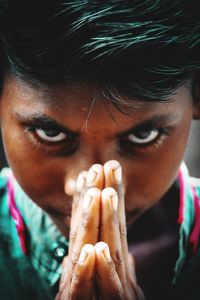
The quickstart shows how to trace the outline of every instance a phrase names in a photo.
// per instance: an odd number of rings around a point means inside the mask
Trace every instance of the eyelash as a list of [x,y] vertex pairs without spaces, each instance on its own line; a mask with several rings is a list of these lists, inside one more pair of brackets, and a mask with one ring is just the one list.
[[[42,139],[36,134],[36,130],[40,130],[39,129],[46,131],[44,130],[58,130],[57,128],[49,127],[45,127],[33,125],[29,125],[25,130],[25,133],[27,133],[29,137],[32,141],[34,145],[37,149],[44,149],[47,153],[51,153],[53,152],[57,153],[59,152],[62,154],[71,154],[75,147],[70,144],[70,141],[73,141],[73,143],[75,142],[76,138],[71,136],[66,133],[66,134],[69,138],[68,140],[67,137],[65,141],[65,139],[61,141],[55,142],[46,141]],[[69,147],[66,146],[70,145],[69,146]],[[76,145],[77,147],[77,142]]]
[[[124,150],[129,152],[130,153],[134,152],[132,151],[147,152],[151,152],[158,149],[158,148],[162,143],[165,139],[167,137],[170,135],[170,128],[162,128],[164,127],[157,128],[153,127],[151,128],[147,128],[139,130],[138,131],[140,132],[156,130],[158,131],[158,135],[155,139],[148,143],[141,144],[132,142],[127,138],[128,134],[125,135],[127,136],[122,136],[120,142],[120,147],[123,151],[124,153]],[[134,130],[133,132],[129,132],[129,134],[135,134]]]
[[[136,131],[140,132],[156,130],[158,131],[158,135],[155,139],[148,143],[141,144],[132,142],[128,139],[128,135],[133,134],[133,135],[137,133],[134,131],[130,132],[123,136],[119,137],[120,152],[130,154],[134,152],[139,153],[146,152],[144,153],[156,151],[165,139],[170,133],[170,128],[164,128],[162,127],[158,128],[153,127],[147,128],[142,128]],[[44,149],[48,153],[55,153],[67,154],[69,155],[73,153],[78,145],[77,144],[77,140],[74,146],[75,137],[71,137],[73,141],[73,146],[70,142],[70,137],[69,135],[69,140],[65,140],[57,142],[50,142],[40,139],[36,133],[37,129],[47,130],[51,130],[55,128],[49,127],[44,128],[43,126],[29,125],[25,130],[29,135],[32,141],[37,149]],[[68,143],[69,147],[66,147]],[[54,129],[57,130],[57,128]]]

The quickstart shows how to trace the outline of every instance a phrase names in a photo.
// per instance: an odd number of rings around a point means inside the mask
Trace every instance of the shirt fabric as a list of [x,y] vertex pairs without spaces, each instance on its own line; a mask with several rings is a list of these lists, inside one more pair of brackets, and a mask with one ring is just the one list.
[[[0,299],[5,300],[23,299],[45,300],[54,299],[58,289],[59,279],[61,275],[61,263],[68,250],[68,241],[59,231],[48,215],[32,202],[30,198],[26,195],[13,177],[10,169],[6,168],[0,172],[0,280]],[[199,239],[200,233],[200,186],[192,181],[188,174],[186,167],[182,163],[179,173],[180,197],[180,203],[178,220],[179,226],[179,252],[174,271],[171,287],[162,298],[169,300],[200,300],[200,243]],[[12,179],[13,186],[14,206],[9,203],[10,199],[9,180]],[[21,220],[16,219],[18,218],[16,209],[19,213]],[[22,222],[21,227],[18,226],[19,221]]]

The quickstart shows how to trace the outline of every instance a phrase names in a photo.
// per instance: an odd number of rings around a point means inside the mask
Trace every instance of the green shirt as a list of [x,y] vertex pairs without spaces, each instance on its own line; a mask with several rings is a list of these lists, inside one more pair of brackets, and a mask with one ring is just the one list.
[[37,300],[54,299],[58,288],[58,283],[61,273],[61,262],[63,258],[67,253],[67,249],[68,243],[65,237],[62,236],[47,214],[43,211],[31,201],[16,182],[14,187],[15,193],[15,201],[23,217],[26,228],[28,244],[28,255],[24,255],[20,247],[19,240],[16,228],[15,223],[9,212],[8,199],[7,182],[10,171],[9,169],[3,169],[0,178],[0,275],[0,299],[5,300],[22,299],[32,299]]
[[[9,211],[7,183],[11,172],[8,168],[2,170],[0,177],[0,279],[0,299],[4,300],[43,299],[54,299],[58,289],[59,280],[61,273],[61,264],[63,257],[67,254],[68,242],[61,234],[47,214],[34,204],[22,190],[16,181],[14,184],[14,195],[16,204],[23,218],[27,233],[26,238],[28,246],[28,251],[26,256],[21,249],[15,223]],[[192,253],[191,235],[195,228],[198,232],[198,226],[200,219],[200,211],[194,204],[194,195],[189,176],[184,166],[182,166],[185,185],[184,186],[184,201],[182,209],[183,218],[180,225],[179,254],[174,271],[174,277],[170,289],[158,300],[179,300],[200,300],[200,258],[199,235],[198,235],[196,244],[197,248],[195,254]],[[200,198],[200,187],[196,187],[196,193]]]

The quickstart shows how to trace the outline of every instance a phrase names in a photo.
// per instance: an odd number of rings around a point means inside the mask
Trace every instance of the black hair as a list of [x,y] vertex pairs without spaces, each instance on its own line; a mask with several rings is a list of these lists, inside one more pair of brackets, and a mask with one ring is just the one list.
[[108,91],[114,89],[125,95],[148,101],[161,101],[167,98],[180,86],[189,80],[193,74],[200,69],[200,0],[111,0],[107,1],[101,0],[48,0],[32,1],[0,0],[0,63],[4,74],[8,72],[27,81],[50,85],[62,83],[70,84],[72,82],[86,82],[97,85]]

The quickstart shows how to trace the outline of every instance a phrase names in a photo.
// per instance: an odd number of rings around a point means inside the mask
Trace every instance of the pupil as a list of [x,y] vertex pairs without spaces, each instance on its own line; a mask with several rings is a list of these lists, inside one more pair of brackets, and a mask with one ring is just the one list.
[[53,129],[46,129],[48,130],[44,130],[45,134],[49,137],[54,137],[58,135],[59,133],[57,130]]
[[148,136],[149,138],[149,136],[151,132],[151,130],[147,131],[136,132],[135,135],[136,137],[140,139],[146,139]]

